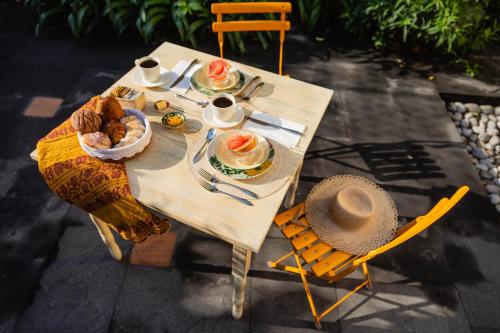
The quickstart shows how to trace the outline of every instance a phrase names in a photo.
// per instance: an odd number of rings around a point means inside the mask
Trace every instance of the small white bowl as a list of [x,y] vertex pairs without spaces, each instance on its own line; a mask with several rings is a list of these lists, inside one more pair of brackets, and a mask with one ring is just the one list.
[[152,134],[151,125],[144,113],[138,110],[125,108],[124,110],[126,115],[133,115],[140,119],[145,124],[145,133],[137,140],[131,144],[123,147],[104,149],[98,149],[87,146],[83,140],[83,135],[78,131],[78,140],[83,150],[91,156],[101,159],[120,160],[124,158],[129,158],[143,151],[150,142]]

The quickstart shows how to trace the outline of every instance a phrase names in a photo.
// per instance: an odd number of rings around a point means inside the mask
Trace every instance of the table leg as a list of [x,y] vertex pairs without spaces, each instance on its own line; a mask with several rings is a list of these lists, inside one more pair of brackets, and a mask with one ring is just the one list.
[[89,214],[91,219],[98,231],[104,243],[107,247],[109,252],[114,259],[118,260],[122,260],[122,253],[119,247],[116,242],[113,234],[108,225],[104,222],[91,214]]
[[300,175],[303,163],[301,162],[296,173],[288,191],[285,198],[285,208],[289,209],[293,207],[295,199],[296,190],[297,190],[300,177]]
[[233,301],[232,312],[234,319],[239,319],[242,317],[244,300],[245,289],[247,278],[247,274],[249,270],[251,262],[251,258],[252,252],[249,250],[241,248],[233,244],[232,271],[232,273],[234,280]]

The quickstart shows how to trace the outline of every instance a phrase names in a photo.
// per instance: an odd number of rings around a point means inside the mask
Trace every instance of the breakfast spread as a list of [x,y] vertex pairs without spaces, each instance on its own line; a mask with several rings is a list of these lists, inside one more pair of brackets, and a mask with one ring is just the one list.
[[146,129],[144,124],[141,119],[134,115],[126,115],[123,109],[116,99],[111,96],[103,98],[97,96],[92,98],[88,108],[83,108],[73,113],[71,117],[71,123],[74,129],[80,132],[83,136],[83,140],[84,144],[92,148],[101,149],[120,148],[132,144],[144,135]]

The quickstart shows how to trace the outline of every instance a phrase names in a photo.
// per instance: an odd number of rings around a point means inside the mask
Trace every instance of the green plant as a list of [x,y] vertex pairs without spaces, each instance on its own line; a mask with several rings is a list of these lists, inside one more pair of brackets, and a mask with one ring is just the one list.
[[195,48],[197,45],[196,33],[199,29],[204,27],[208,27],[212,19],[212,15],[209,9],[209,2],[206,0],[178,0],[173,4],[172,13],[172,19],[177,29],[182,41],[187,41],[188,39]]
[[488,15],[489,8],[494,2],[490,0],[342,0],[343,8],[342,16],[348,30],[354,34],[371,36],[373,42],[376,47],[393,47],[403,44],[411,47],[420,46],[442,53],[457,56],[473,51],[480,51],[489,43],[499,37],[500,27],[496,18]]
[[[110,22],[118,37],[122,36],[127,31],[136,29],[144,40],[148,43],[158,39],[164,39],[172,30],[176,30],[182,42],[188,42],[196,48],[198,39],[202,33],[210,30],[210,25],[214,18],[210,11],[210,6],[215,0],[70,0],[25,0],[26,6],[34,9],[38,16],[38,23],[36,29],[36,35],[40,34],[41,28],[50,23],[56,24],[62,21],[69,27],[76,38],[92,33],[99,24]],[[332,2],[328,0],[293,0],[294,13],[289,18],[297,23],[297,27],[305,31],[313,31],[318,24],[328,20],[329,7]],[[265,50],[268,46],[270,41],[274,39],[272,32],[235,32],[225,34],[230,48],[238,50],[242,53],[246,51],[245,40],[253,39],[258,41]],[[239,14],[237,15],[225,15],[225,20],[262,19],[279,19],[277,14]],[[224,0],[237,2],[251,0]]]
[[96,28],[100,20],[102,11],[102,2],[98,0],[30,0],[26,0],[25,4],[29,7],[35,9],[38,15],[38,22],[36,28],[36,34],[40,34],[40,30],[47,21],[60,19],[65,17],[73,35],[77,38],[90,33]]

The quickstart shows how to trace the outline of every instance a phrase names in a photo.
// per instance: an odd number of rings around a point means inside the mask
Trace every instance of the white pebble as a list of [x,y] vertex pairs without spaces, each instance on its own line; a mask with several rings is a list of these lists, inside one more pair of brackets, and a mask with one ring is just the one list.
[[480,110],[486,114],[492,114],[494,111],[493,107],[490,105],[481,105],[480,108]]
[[490,195],[490,199],[493,204],[496,205],[500,203],[500,196],[497,194],[494,193]]
[[458,113],[454,113],[453,115],[453,119],[458,120],[458,121],[462,119],[463,115],[462,117],[462,114],[457,112]]
[[479,163],[477,165],[476,163],[476,168],[481,171],[488,171],[489,169],[486,165]]
[[451,103],[450,107],[452,111],[463,113],[465,112],[465,105],[463,103],[457,102],[453,102],[455,103]]
[[473,133],[471,129],[469,128],[463,128],[462,130],[462,134],[467,137],[470,137]]
[[477,134],[479,134],[481,130],[482,129],[478,126],[473,126],[472,129],[473,132]]
[[500,192],[500,188],[497,186],[493,184],[487,184],[486,186],[486,190],[490,193],[492,193],[499,194]]
[[492,136],[497,135],[499,134],[499,130],[496,128],[488,128],[486,132],[490,135]]
[[465,119],[461,120],[460,124],[462,127],[466,127],[466,128],[470,127],[471,124],[469,120],[468,119]]
[[479,113],[480,111],[480,109],[478,105],[474,103],[467,103],[464,105],[467,111],[475,113]]
[[500,106],[496,106],[494,111],[495,115],[500,116]]
[[500,142],[500,138],[497,136],[492,136],[491,140],[490,138],[489,144],[496,148],[496,147]]

